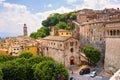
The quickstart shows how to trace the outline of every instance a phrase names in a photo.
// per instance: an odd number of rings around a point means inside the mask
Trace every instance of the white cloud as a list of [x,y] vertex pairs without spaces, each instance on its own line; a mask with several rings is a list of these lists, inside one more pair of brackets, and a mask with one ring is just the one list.
[[76,0],[68,0],[66,1],[70,4],[78,1]]
[[3,2],[3,7],[4,7],[10,10],[18,11],[22,11],[23,12],[27,10],[27,7],[23,5],[13,4],[5,2],[4,4]]
[[97,9],[111,8],[115,8],[119,7],[120,3],[119,4],[118,0],[81,0],[84,2],[79,4],[81,5],[73,5],[76,6],[76,10],[83,9],[84,8]]
[[0,4],[1,4],[6,0],[0,0]]
[[59,14],[63,13],[67,13],[73,11],[72,9],[69,9],[62,6],[63,7],[61,7],[58,9],[49,11],[37,13],[36,15],[40,17],[38,18],[42,18],[40,19],[43,20],[47,18],[50,14],[55,13],[61,13]]
[[54,5],[51,4],[47,4],[49,5],[44,5],[45,8],[50,8]]
[[48,4],[48,7],[52,7],[52,4]]
[[4,32],[15,33],[20,33],[20,35],[22,35],[23,29],[23,24],[26,23],[28,27],[28,29],[29,35],[30,33],[35,31],[41,27],[41,24],[42,20],[46,19],[49,15],[49,14],[54,13],[63,13],[68,12],[73,10],[69,9],[68,9],[64,7],[60,7],[60,8],[55,10],[43,12],[41,12],[34,14],[27,10],[27,7],[23,5],[13,4],[4,2],[3,4],[3,8],[5,8],[5,11],[4,12],[0,12],[0,32]]

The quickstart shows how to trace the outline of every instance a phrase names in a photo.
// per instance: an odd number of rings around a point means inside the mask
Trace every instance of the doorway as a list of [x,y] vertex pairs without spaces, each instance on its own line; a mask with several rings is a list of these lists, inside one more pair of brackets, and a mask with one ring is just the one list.
[[74,56],[71,56],[70,59],[70,65],[74,65],[75,63],[74,62],[74,58],[75,60]]

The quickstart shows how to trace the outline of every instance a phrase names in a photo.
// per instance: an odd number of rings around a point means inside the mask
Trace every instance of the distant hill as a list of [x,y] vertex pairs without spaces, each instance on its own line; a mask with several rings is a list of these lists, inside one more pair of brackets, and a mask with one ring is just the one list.
[[13,37],[15,37],[19,35],[18,33],[12,33],[4,32],[0,32],[0,38]]

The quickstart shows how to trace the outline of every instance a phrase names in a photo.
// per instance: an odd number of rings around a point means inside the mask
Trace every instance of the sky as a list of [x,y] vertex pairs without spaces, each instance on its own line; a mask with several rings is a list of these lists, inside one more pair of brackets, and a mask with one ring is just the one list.
[[24,23],[27,24],[28,30],[28,34],[33,33],[31,32],[36,32],[38,28],[39,29],[42,26],[41,23],[44,20],[51,14],[54,13],[58,13],[62,14],[63,13],[67,13],[73,11],[75,11],[86,8],[91,9],[97,9],[99,10],[107,8],[116,8],[114,9],[120,8],[120,0],[0,0],[0,37],[5,36],[9,36],[10,34],[15,35],[23,35],[23,25]]

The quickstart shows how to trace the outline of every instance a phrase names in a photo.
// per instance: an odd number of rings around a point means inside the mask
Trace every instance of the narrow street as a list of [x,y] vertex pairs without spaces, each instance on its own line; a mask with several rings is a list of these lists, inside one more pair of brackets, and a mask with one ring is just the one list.
[[[93,78],[89,76],[91,75],[87,74],[83,75],[79,75],[79,70],[78,72],[79,67],[77,66],[72,66],[69,71],[69,73],[70,77],[74,77],[75,79],[76,80],[109,80],[109,77],[105,75],[102,69],[103,68],[96,68],[97,74],[98,75]],[[73,72],[72,73],[72,71],[73,71]]]
[[93,77],[95,78],[90,77],[89,74],[84,75],[74,74],[70,74],[70,77],[74,77],[75,79],[76,80],[109,80],[109,77],[103,76],[98,76],[100,75]]

